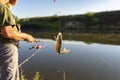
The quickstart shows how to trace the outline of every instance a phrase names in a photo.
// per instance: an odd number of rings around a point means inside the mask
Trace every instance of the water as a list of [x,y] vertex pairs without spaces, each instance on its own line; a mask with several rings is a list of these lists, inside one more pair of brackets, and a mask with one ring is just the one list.
[[[65,75],[65,80],[120,80],[120,45],[101,44],[99,43],[86,44],[86,43],[79,41],[69,41],[67,40],[62,42],[64,43],[62,47],[62,48],[65,47],[71,50],[70,51],[70,52],[66,54],[62,55],[58,54],[54,49],[54,43],[52,42],[48,43],[44,42],[39,43],[42,45],[48,45],[43,49],[40,52],[34,56],[27,62],[23,65],[22,66],[25,76],[28,80],[33,80],[33,76],[37,70],[38,71],[39,71],[42,77],[44,77],[44,80],[64,80],[63,78]],[[20,48],[19,51],[19,63],[20,63],[37,50],[34,49],[30,50],[28,49],[36,43],[31,44],[25,42],[21,42]]]

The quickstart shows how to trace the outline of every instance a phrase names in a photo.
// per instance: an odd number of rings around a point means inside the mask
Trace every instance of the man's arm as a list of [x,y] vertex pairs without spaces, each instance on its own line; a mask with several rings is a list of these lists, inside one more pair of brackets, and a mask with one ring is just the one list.
[[30,35],[25,33],[19,32],[17,32],[14,30],[13,29],[11,26],[5,26],[7,27],[3,27],[1,30],[2,33],[5,38],[8,38],[16,40],[25,40],[29,42],[34,42],[34,38]]

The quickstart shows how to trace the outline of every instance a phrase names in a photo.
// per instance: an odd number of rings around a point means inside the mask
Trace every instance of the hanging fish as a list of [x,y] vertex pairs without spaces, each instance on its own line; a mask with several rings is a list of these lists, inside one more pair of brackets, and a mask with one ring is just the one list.
[[65,48],[62,50],[61,51],[62,41],[62,33],[60,31],[57,36],[58,37],[53,36],[55,37],[54,48],[59,54],[64,54],[69,52],[71,51]]
[[53,1],[55,2],[56,0]]

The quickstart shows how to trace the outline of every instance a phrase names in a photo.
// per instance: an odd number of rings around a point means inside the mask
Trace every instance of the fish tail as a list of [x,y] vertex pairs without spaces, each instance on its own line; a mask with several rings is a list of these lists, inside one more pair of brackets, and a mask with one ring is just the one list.
[[60,54],[65,54],[71,51],[65,48],[62,50],[60,50]]

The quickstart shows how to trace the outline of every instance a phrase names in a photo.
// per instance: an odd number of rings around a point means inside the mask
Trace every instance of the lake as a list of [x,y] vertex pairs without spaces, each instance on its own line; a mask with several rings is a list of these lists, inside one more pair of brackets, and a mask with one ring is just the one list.
[[[28,80],[33,80],[33,77],[36,71],[40,72],[40,74],[43,79],[44,80],[120,80],[120,45],[115,44],[111,44],[95,43],[86,43],[82,41],[72,40],[63,40],[62,50],[64,47],[70,50],[70,52],[62,55],[57,53],[54,49],[54,41],[50,39],[48,39],[36,38],[41,40],[50,41],[48,42],[40,42],[39,44],[45,47],[40,50],[40,51],[24,64],[22,66],[23,72]],[[36,44],[34,43],[28,43],[24,41],[22,41],[20,45],[19,52],[19,64],[35,52],[38,50],[34,49],[29,50],[29,48]]]

